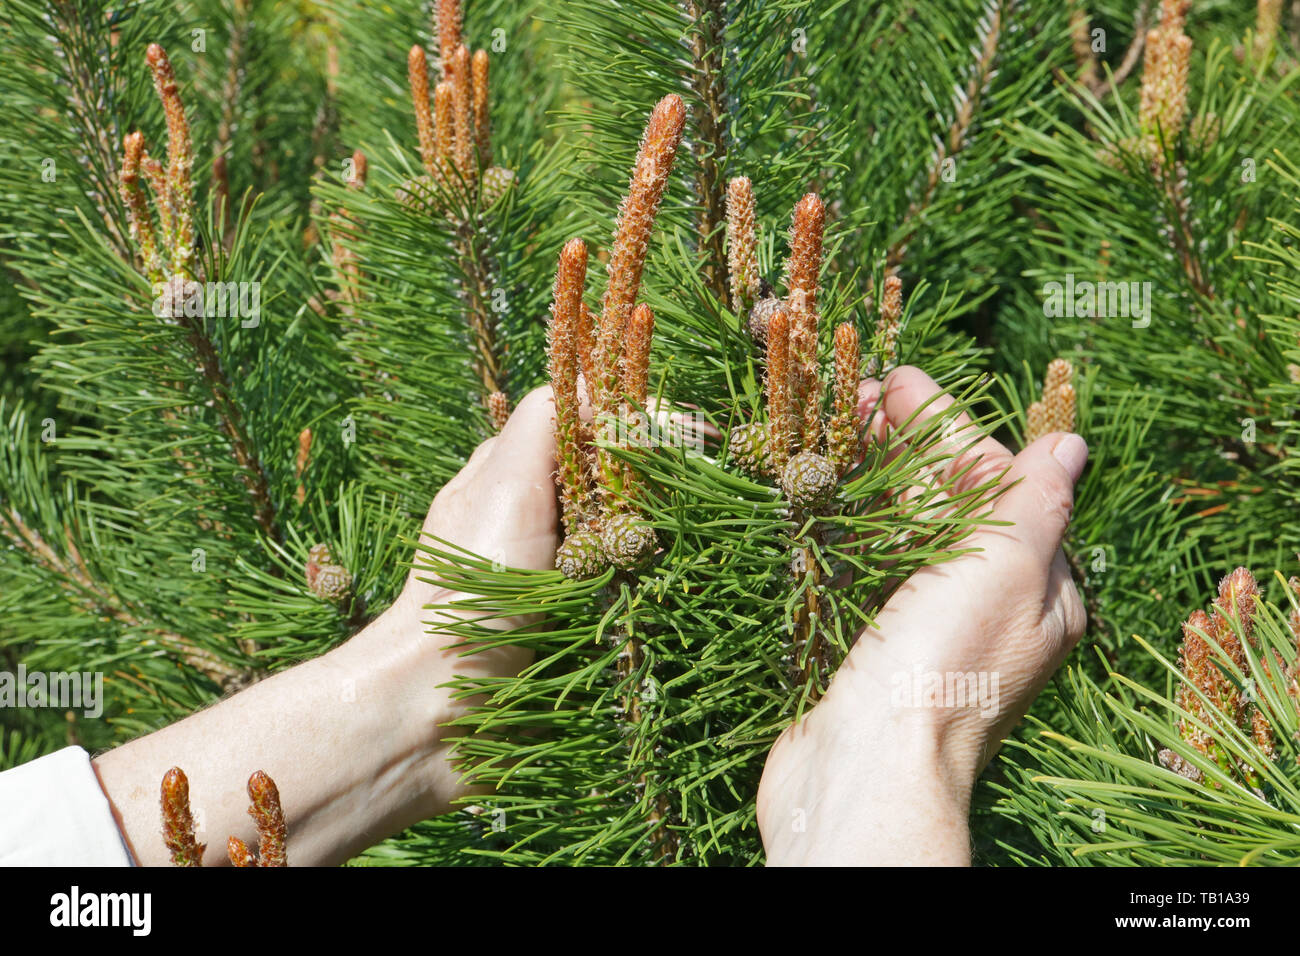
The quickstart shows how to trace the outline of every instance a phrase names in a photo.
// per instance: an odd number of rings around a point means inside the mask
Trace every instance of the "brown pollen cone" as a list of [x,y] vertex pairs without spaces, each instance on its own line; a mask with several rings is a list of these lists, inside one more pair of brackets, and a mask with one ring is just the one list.
[[259,836],[258,856],[262,867],[287,867],[286,850],[287,830],[278,790],[273,780],[260,769],[250,776],[247,787],[251,803],[248,811],[253,820]]
[[200,867],[205,845],[197,843],[189,800],[189,787],[186,775],[177,767],[173,767],[164,774],[161,786],[161,802],[164,842],[170,852],[171,863],[176,866]]

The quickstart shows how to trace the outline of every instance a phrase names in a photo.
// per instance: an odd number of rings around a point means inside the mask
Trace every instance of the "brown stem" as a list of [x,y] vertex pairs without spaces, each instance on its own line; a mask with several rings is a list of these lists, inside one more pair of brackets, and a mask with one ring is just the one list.
[[938,144],[935,160],[931,167],[922,197],[910,205],[904,219],[908,231],[887,251],[886,266],[891,274],[898,272],[908,245],[919,230],[919,218],[931,203],[941,177],[945,160],[957,154],[962,149],[981,97],[992,71],[997,55],[1004,13],[1012,6],[1014,0],[1002,0],[989,11],[989,23],[978,58],[972,70],[964,91],[964,97],[948,130],[946,139]]
[[[620,678],[627,686],[624,698],[624,707],[626,718],[632,728],[639,727],[644,718],[640,698],[640,688],[633,682],[644,661],[644,654],[641,642],[629,633],[625,632],[622,653],[619,658],[618,669]],[[655,859],[661,864],[671,862],[677,851],[677,835],[666,826],[670,811],[667,795],[661,793],[655,797],[653,804],[646,814],[646,820],[650,825],[649,838],[652,842]],[[650,786],[651,778],[647,772],[642,772],[636,780],[642,789]]]
[[65,543],[70,556],[68,560],[57,554],[39,533],[26,524],[16,510],[10,510],[7,522],[0,523],[0,535],[27,554],[33,563],[49,574],[62,580],[69,586],[70,595],[84,611],[98,617],[106,617],[127,627],[141,629],[154,635],[161,645],[177,653],[191,666],[203,673],[227,692],[252,683],[252,672],[235,668],[176,633],[143,623],[119,598],[94,579],[69,534]]
[[203,326],[201,316],[183,316],[181,320],[186,328],[188,341],[198,361],[199,369],[214,400],[214,406],[224,432],[230,440],[232,452],[239,468],[239,476],[253,500],[254,517],[264,534],[274,542],[281,543],[283,539],[278,525],[276,510],[271,496],[269,479],[245,429],[240,408],[232,394],[229,380],[224,371],[214,345]]
[[1135,33],[1118,69],[1112,74],[1111,78],[1101,83],[1093,92],[1098,100],[1103,99],[1124,82],[1140,60],[1146,39],[1146,22],[1149,0],[1143,0],[1135,16]]
[[726,93],[721,51],[725,38],[725,0],[683,0],[683,11],[695,25],[690,40],[692,58],[691,85],[697,99],[697,136],[691,141],[697,167],[695,185],[699,207],[697,229],[706,285],[719,302],[728,302],[728,288],[723,226],[725,219],[725,182],[721,168],[727,152],[726,129]]
[[791,639],[791,652],[803,685],[809,688],[808,701],[815,703],[821,697],[821,683],[831,671],[830,651],[819,627],[814,631],[814,622],[819,618],[821,573],[820,567],[815,561],[811,548],[801,547],[796,549],[795,554],[801,558],[808,570],[808,578],[802,603],[794,612],[794,632]]
[[496,391],[506,393],[505,370],[501,361],[496,336],[496,321],[489,305],[492,293],[492,280],[487,248],[471,221],[458,226],[455,245],[463,272],[462,297],[466,304],[468,322],[475,352],[474,367],[482,385],[484,406],[488,407],[489,396]]

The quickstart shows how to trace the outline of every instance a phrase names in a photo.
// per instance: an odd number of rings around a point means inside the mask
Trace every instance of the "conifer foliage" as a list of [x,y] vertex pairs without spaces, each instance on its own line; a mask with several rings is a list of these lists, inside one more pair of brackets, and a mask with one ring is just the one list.
[[[1079,431],[1092,450],[1064,548],[1089,610],[1089,635],[983,779],[974,822],[980,862],[1038,864],[1295,863],[1300,804],[1296,735],[1300,588],[1289,531],[1296,508],[1300,175],[1288,136],[1298,120],[1295,12],[1267,0],[1250,9],[1181,0],[1126,5],[1013,0],[943,2],[412,0],[286,4],[263,0],[8,0],[0,14],[0,364],[0,668],[103,672],[108,700],[102,720],[0,709],[0,768],[72,742],[105,748],[156,728],[348,639],[392,602],[409,569],[464,596],[473,612],[451,625],[465,655],[506,642],[529,646],[533,663],[518,677],[456,680],[478,703],[458,722],[455,761],[480,796],[365,851],[357,864],[755,864],[764,861],[753,805],[766,751],[784,728],[817,704],[856,637],[912,571],[953,558],[993,505],[994,482],[959,486],[944,467],[988,433],[1021,448],[1055,431]],[[561,541],[553,570],[527,572],[418,534],[429,501],[535,386],[553,390]],[[885,431],[865,427],[861,385],[908,363],[923,367],[955,401]],[[259,845],[228,840],[236,865],[285,866],[291,837],[275,783],[256,772],[247,787]],[[177,866],[201,863],[185,773],[174,767],[160,782],[162,836]]]

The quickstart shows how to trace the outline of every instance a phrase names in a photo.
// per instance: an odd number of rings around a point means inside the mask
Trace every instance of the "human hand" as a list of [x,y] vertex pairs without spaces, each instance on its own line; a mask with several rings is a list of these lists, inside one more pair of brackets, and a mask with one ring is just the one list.
[[[957,476],[956,491],[974,488],[1005,472],[991,518],[1010,526],[979,526],[961,545],[981,550],[917,571],[902,584],[855,643],[820,703],[800,722],[785,731],[769,753],[758,795],[758,821],[770,863],[969,863],[966,819],[975,779],[1084,632],[1086,616],[1060,545],[1069,522],[1075,484],[1087,460],[1087,447],[1077,435],[1056,433],[1044,436],[1015,456],[993,438],[984,438],[947,463],[943,477]],[[892,373],[884,384],[864,382],[859,409],[877,438],[899,429],[923,406],[908,431],[952,404],[931,379],[917,368],[903,367]],[[974,426],[961,415],[953,441],[960,447],[972,439]],[[931,701],[927,676],[937,674],[946,697]],[[963,691],[972,691],[973,706],[960,706]]]
[[[450,545],[512,569],[552,570],[558,541],[558,506],[554,476],[554,404],[550,387],[540,387],[523,397],[500,433],[481,443],[464,467],[437,493],[423,524],[422,537],[427,546],[451,553]],[[484,618],[484,612],[454,607],[469,596],[430,582],[425,557],[419,551],[400,596],[378,621],[347,645],[369,658],[378,653],[394,662],[384,670],[402,683],[397,693],[418,708],[411,728],[435,744],[443,758],[451,758],[451,745],[460,731],[442,725],[465,713],[477,701],[454,697],[450,689],[438,687],[457,677],[478,679],[515,676],[532,661],[532,650],[519,644],[479,648],[470,652],[459,635],[441,625],[472,619],[487,627],[505,630],[526,626],[532,621],[519,618]],[[470,792],[453,772],[447,759],[433,761],[434,779],[428,789],[438,797],[434,813],[447,809],[450,800]]]

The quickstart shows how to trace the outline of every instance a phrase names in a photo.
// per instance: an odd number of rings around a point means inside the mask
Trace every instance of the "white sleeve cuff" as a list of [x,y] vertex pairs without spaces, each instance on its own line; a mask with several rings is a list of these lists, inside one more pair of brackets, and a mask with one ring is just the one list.
[[86,750],[73,746],[0,773],[0,866],[129,866],[133,864]]

